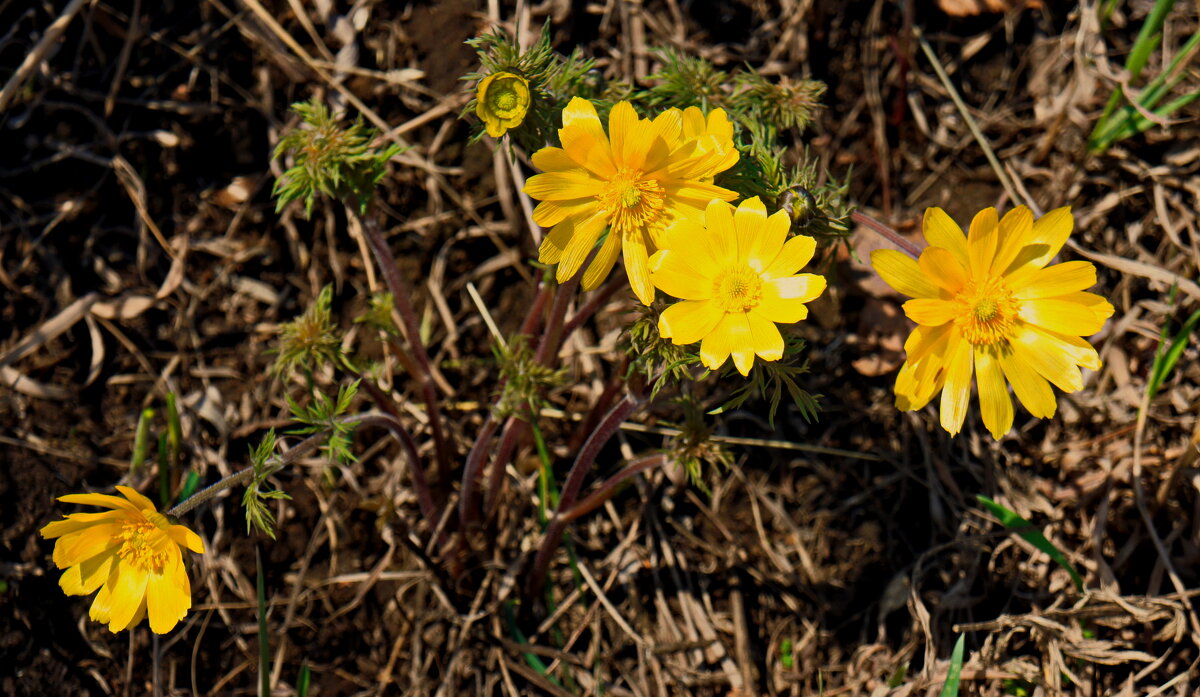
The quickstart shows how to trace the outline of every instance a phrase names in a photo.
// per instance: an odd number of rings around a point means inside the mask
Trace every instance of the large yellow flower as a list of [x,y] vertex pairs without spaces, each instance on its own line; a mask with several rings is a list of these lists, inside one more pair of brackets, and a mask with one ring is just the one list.
[[60,497],[61,502],[95,505],[110,509],[104,512],[71,514],[42,528],[40,534],[47,539],[57,538],[52,559],[58,567],[65,570],[60,579],[60,586],[67,595],[87,595],[99,589],[90,610],[91,619],[108,625],[113,633],[135,626],[148,614],[152,631],[161,634],[170,631],[185,615],[191,604],[190,582],[184,565],[182,547],[203,554],[203,543],[197,534],[184,526],[172,524],[149,499],[129,487],[117,486],[124,498],[99,494],[73,494]]
[[484,122],[487,135],[497,138],[501,137],[508,129],[517,127],[525,118],[531,99],[531,94],[528,81],[524,77],[508,72],[499,72],[488,76],[479,82],[476,93],[476,115]]
[[999,219],[994,207],[976,214],[967,236],[941,208],[927,208],[922,229],[929,245],[916,261],[894,249],[872,252],[872,263],[882,278],[898,291],[914,298],[903,305],[906,315],[918,325],[904,344],[907,358],[896,380],[896,406],[902,410],[920,409],[941,391],[940,424],[952,435],[961,430],[970,396],[972,375],[977,373],[980,407],[985,426],[997,440],[1011,429],[1014,412],[1005,379],[1031,415],[1042,418],[1053,416],[1057,405],[1050,383],[1069,393],[1083,388],[1079,366],[1096,370],[1102,365],[1096,350],[1080,337],[1097,333],[1114,309],[1103,297],[1082,291],[1096,283],[1096,269],[1090,262],[1073,261],[1047,266],[1068,239],[1074,225],[1069,206],[1053,210],[1035,222],[1029,209],[1021,206]]
[[710,200],[730,201],[738,194],[712,184],[713,176],[732,167],[739,157],[732,140],[733,127],[722,109],[714,109],[706,118],[698,108],[669,109],[652,120],[639,118],[629,102],[619,102],[610,112],[607,136],[591,102],[574,97],[563,111],[563,127],[559,132],[562,147],[546,147],[533,154],[532,163],[545,173],[531,177],[523,190],[540,201],[532,217],[537,224],[551,228],[539,249],[539,262],[558,265],[557,278],[561,283],[577,273],[607,226],[611,231],[582,278],[583,289],[593,289],[607,276],[621,250],[632,289],[644,305],[653,301],[654,294],[646,261],[666,229],[683,220],[698,220]]
[[800,235],[787,239],[791,221],[784,210],[768,217],[761,201],[756,196],[735,207],[718,199],[708,203],[703,225],[687,222],[674,229],[662,248],[650,260],[652,283],[666,293],[684,300],[665,309],[659,320],[659,334],[681,345],[702,340],[700,354],[703,365],[716,370],[731,356],[741,375],[747,375],[756,355],[767,361],[780,359],[785,345],[775,323],[795,323],[807,317],[806,303],[816,299],[826,287],[824,276],[796,273],[813,257],[815,239]]

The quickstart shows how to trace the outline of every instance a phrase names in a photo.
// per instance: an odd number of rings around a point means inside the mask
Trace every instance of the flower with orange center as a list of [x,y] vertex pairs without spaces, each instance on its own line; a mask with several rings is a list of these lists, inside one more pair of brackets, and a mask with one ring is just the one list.
[[67,595],[87,595],[99,589],[90,609],[90,618],[107,625],[113,633],[135,626],[149,614],[151,631],[161,634],[168,632],[184,617],[191,604],[190,584],[183,559],[183,546],[199,554],[205,551],[199,535],[182,525],[172,524],[149,499],[129,487],[117,486],[118,491],[126,498],[99,494],[75,494],[58,497],[61,502],[102,506],[110,511],[70,514],[63,520],[49,523],[40,530],[42,537],[56,540],[53,556],[55,565],[64,570],[59,585]]
[[669,109],[651,120],[640,118],[628,102],[619,102],[610,112],[607,135],[591,102],[574,97],[563,111],[563,127],[559,132],[562,147],[546,147],[533,154],[532,163],[544,173],[529,178],[523,191],[541,201],[532,214],[536,224],[551,228],[539,248],[539,262],[558,265],[556,276],[561,283],[577,274],[607,227],[610,232],[584,273],[582,285],[585,290],[595,289],[608,274],[621,251],[631,286],[640,301],[649,305],[655,295],[646,261],[667,229],[683,221],[697,221],[710,200],[732,201],[737,193],[711,184],[715,175],[732,167],[739,157],[732,140],[733,128],[723,110],[715,109],[705,117],[698,108]]
[[1029,209],[1021,206],[999,219],[994,207],[976,214],[967,235],[939,207],[926,209],[923,230],[929,245],[916,261],[894,249],[872,252],[872,264],[883,279],[898,291],[913,298],[904,304],[904,313],[918,325],[904,344],[907,356],[895,383],[896,406],[904,411],[920,409],[941,392],[940,423],[951,435],[959,432],[965,419],[973,374],[977,376],[982,421],[996,440],[1011,430],[1014,414],[1005,379],[1030,414],[1043,419],[1054,415],[1057,406],[1051,384],[1069,393],[1083,388],[1080,367],[1096,370],[1102,365],[1095,349],[1080,337],[1098,333],[1114,308],[1101,296],[1083,291],[1096,283],[1096,269],[1090,262],[1073,261],[1047,266],[1068,239],[1074,225],[1069,206],[1054,210],[1035,221]]
[[824,276],[796,273],[813,258],[815,239],[800,235],[787,239],[791,218],[782,210],[768,217],[761,201],[756,196],[735,207],[716,199],[708,204],[702,224],[685,223],[677,227],[650,261],[652,283],[666,293],[684,300],[664,310],[658,324],[660,334],[679,345],[701,341],[700,354],[703,365],[716,371],[732,355],[734,365],[743,376],[749,373],[756,355],[767,362],[780,359],[785,345],[776,323],[793,324],[808,316],[806,304],[821,295],[826,285]]

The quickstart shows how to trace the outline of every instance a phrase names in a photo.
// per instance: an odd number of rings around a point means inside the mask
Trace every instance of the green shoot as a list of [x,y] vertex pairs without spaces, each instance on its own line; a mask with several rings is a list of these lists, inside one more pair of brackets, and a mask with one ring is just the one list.
[[135,439],[130,462],[130,476],[136,476],[144,462],[147,454],[150,426],[155,414],[154,408],[146,408],[140,413],[135,432]]
[[243,498],[243,505],[247,521],[247,533],[255,527],[275,540],[275,519],[265,503],[269,499],[291,499],[285,492],[277,490],[262,490],[266,480],[281,467],[273,456],[276,445],[276,435],[272,428],[256,448],[251,448],[251,459],[254,472],[252,481],[247,485]]
[[173,391],[169,391],[166,396],[167,438],[169,460],[173,469],[180,466],[182,454],[182,437],[181,424],[177,404],[177,397]]
[[953,649],[949,668],[947,673],[947,677],[939,697],[957,697],[959,691],[963,659],[965,635],[960,635],[957,640]]
[[304,200],[306,217],[310,217],[317,193],[356,207],[364,214],[374,196],[376,187],[387,173],[386,163],[405,148],[395,144],[379,149],[372,144],[378,133],[362,124],[361,117],[345,128],[324,104],[314,101],[293,104],[291,108],[302,118],[304,127],[292,129],[282,137],[274,152],[274,159],[283,159],[290,154],[294,162],[275,183],[273,194],[277,199],[277,213],[294,200]]
[[167,433],[160,433],[158,440],[158,451],[157,455],[158,465],[158,476],[160,504],[164,507],[169,503],[170,497],[170,490],[171,468],[170,461],[168,456]]
[[1067,571],[1079,592],[1084,593],[1084,583],[1082,578],[1075,568],[1060,550],[1050,542],[1028,521],[1015,512],[982,495],[976,495],[977,500],[982,504],[1007,528],[1012,530],[1040,551],[1046,554],[1054,561]]
[[[1145,403],[1149,403],[1155,396],[1159,389],[1179,360],[1190,341],[1191,335],[1200,321],[1200,309],[1191,314],[1167,345],[1170,325],[1169,318],[1164,324],[1161,332],[1160,343],[1150,373],[1146,389],[1146,396]],[[1172,301],[1175,296],[1172,292]]]

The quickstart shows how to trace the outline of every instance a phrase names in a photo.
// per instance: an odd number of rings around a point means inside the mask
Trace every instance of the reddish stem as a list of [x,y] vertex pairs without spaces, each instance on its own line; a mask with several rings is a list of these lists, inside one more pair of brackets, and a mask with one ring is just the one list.
[[855,210],[851,215],[851,219],[868,227],[915,259],[920,257],[921,250],[891,227],[872,217]]

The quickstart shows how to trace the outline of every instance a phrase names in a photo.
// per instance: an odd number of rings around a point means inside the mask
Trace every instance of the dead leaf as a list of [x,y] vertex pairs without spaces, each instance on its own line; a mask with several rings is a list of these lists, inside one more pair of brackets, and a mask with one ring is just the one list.
[[126,320],[136,318],[156,303],[155,299],[151,297],[137,294],[127,294],[109,301],[97,302],[91,307],[90,312],[99,317],[109,320]]

